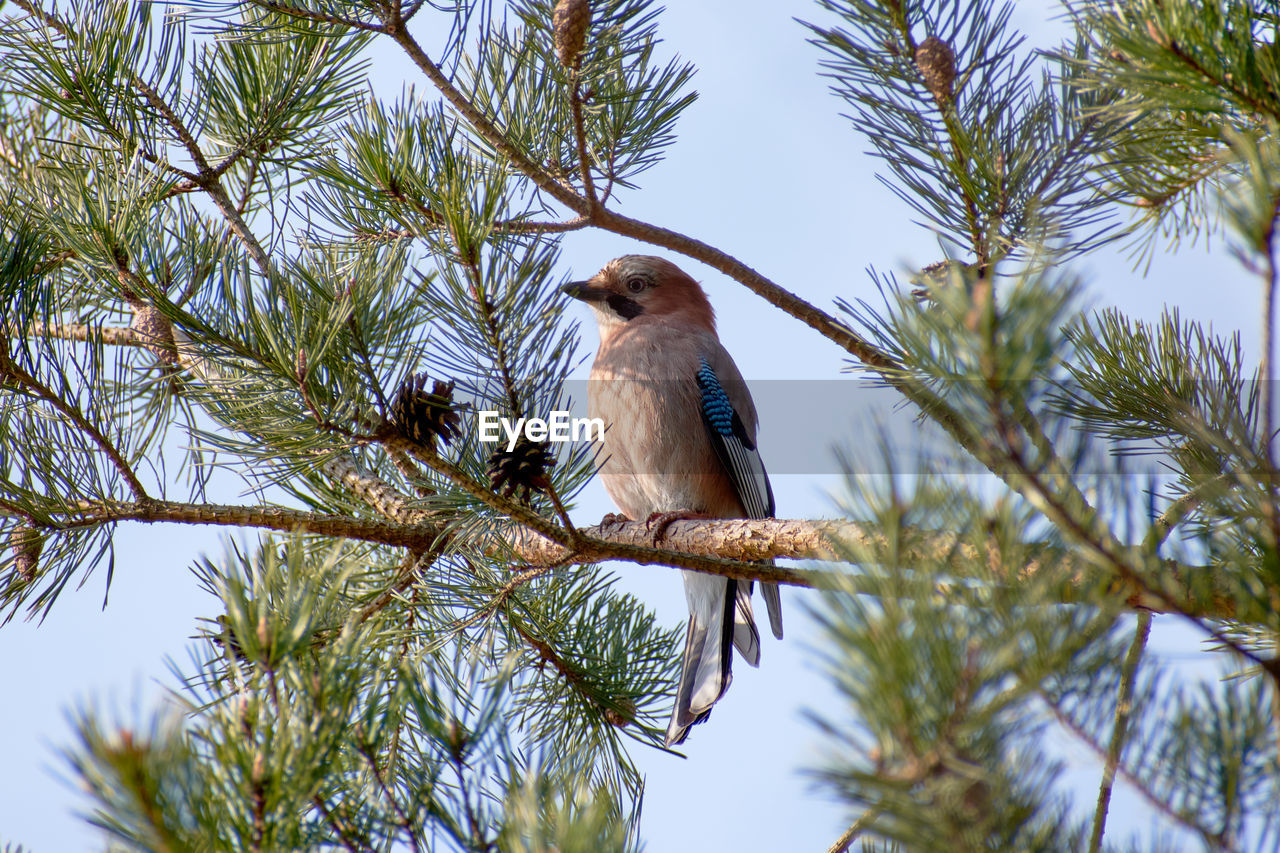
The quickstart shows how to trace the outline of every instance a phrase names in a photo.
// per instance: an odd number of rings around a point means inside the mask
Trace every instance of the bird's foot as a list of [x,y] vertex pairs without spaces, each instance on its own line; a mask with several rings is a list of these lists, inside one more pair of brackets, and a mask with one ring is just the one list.
[[668,528],[673,522],[681,520],[702,519],[711,518],[705,513],[687,510],[680,510],[668,512],[656,512],[651,514],[646,521],[646,527],[651,533],[653,546],[658,547],[665,536]]
[[599,526],[602,530],[611,526],[620,525],[631,522],[630,518],[624,514],[611,512],[606,514],[600,521]]

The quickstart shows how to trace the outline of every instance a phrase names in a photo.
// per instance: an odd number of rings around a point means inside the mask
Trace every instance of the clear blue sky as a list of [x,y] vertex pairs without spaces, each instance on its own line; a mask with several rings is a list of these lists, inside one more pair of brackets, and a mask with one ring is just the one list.
[[[699,100],[685,113],[667,161],[642,177],[642,190],[622,196],[624,212],[677,229],[735,254],[763,273],[821,307],[838,297],[876,299],[866,268],[900,272],[940,258],[934,237],[911,221],[910,211],[873,177],[878,167],[816,72],[819,55],[793,17],[825,21],[815,3],[705,2],[672,4],[660,20],[666,49],[696,63]],[[183,662],[199,617],[216,614],[214,601],[200,591],[188,568],[197,556],[221,554],[219,533],[201,528],[121,526],[110,605],[102,610],[104,572],[62,598],[44,624],[14,623],[0,630],[0,764],[0,841],[20,842],[40,852],[101,847],[71,812],[87,805],[69,783],[58,750],[71,744],[65,711],[87,702],[131,716],[151,708],[174,681],[165,660]],[[831,708],[832,693],[811,667],[813,628],[804,615],[805,591],[784,592],[788,636],[781,644],[766,636],[760,670],[738,664],[731,691],[707,724],[692,730],[685,761],[656,752],[639,756],[648,779],[642,831],[651,851],[824,851],[847,825],[849,815],[816,793],[800,769],[819,762],[817,733],[801,717],[803,710]],[[1150,320],[1169,304],[1224,333],[1239,330],[1252,357],[1257,353],[1258,296],[1255,285],[1219,245],[1157,258],[1144,278],[1121,253],[1091,256],[1074,267],[1088,278],[1095,301]],[[706,286],[720,318],[721,337],[748,379],[832,379],[841,375],[842,351],[734,283],[695,262],[672,257]],[[834,515],[835,476],[774,473],[779,516],[812,518]],[[618,566],[626,585],[653,605],[668,625],[684,624],[686,610],[678,574],[655,567]],[[584,278],[616,254],[654,250],[612,235],[581,233],[564,238],[565,270]],[[1013,19],[1036,46],[1051,46],[1063,30],[1046,2],[1021,2]],[[402,80],[428,88],[408,65],[381,58],[375,87],[386,99],[397,95]],[[1080,803],[1090,808],[1097,783],[1084,750],[1064,742],[1063,751],[1081,780]],[[591,524],[613,507],[595,482],[580,496],[574,517]],[[1194,654],[1195,639],[1159,626],[1153,646],[1160,654]],[[786,439],[768,415],[761,444],[767,464],[771,445]],[[588,346],[594,347],[594,328],[584,308],[571,306],[583,323]],[[1128,827],[1144,827],[1143,814],[1118,807]]]

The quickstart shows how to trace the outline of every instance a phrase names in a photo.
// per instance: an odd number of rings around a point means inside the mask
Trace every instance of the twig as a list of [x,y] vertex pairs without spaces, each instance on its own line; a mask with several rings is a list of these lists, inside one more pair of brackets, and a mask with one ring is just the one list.
[[569,93],[571,112],[579,162],[579,167],[584,193],[588,203],[588,214],[592,213],[601,207],[597,196],[591,169],[586,140],[579,81],[577,70],[571,71],[572,82]]
[[580,230],[593,223],[585,215],[560,222],[543,222],[517,219],[495,222],[492,229],[496,233],[510,233],[514,234],[525,233],[531,234],[540,233],[561,233]]
[[[1134,774],[1125,767],[1122,762],[1116,766],[1116,773],[1127,780],[1142,797],[1159,812],[1197,835],[1208,837],[1214,834],[1206,828],[1197,824],[1191,816],[1178,811],[1166,802],[1160,799]],[[1098,744],[1042,690],[1038,693],[1045,702],[1055,719],[1097,754],[1101,758],[1105,760],[1106,751]]]
[[357,846],[356,839],[351,836],[348,822],[334,815],[319,794],[312,797],[312,802],[320,812],[325,821],[335,833],[345,849],[351,853],[364,853],[372,848]]
[[273,0],[249,0],[252,4],[268,10],[274,12],[313,21],[319,23],[325,23],[352,28],[367,32],[380,33],[384,31],[383,27],[375,24],[309,9],[302,8]]
[[554,486],[548,478],[546,485],[546,493],[562,523],[573,539],[577,542],[583,538],[569,516],[567,511],[560,499]]
[[855,820],[827,851],[827,853],[846,853],[852,844],[874,821],[880,815],[882,808],[877,805],[868,808]]
[[1207,492],[1220,487],[1229,481],[1231,475],[1224,473],[1201,483],[1172,502],[1154,522],[1144,541],[1143,549],[1155,553],[1177,526],[1203,503]]
[[[515,381],[508,363],[506,346],[497,323],[493,316],[492,306],[484,289],[481,273],[473,258],[464,257],[463,265],[470,283],[470,291],[484,326],[484,330],[489,344],[493,349],[493,359],[497,364],[510,412],[514,416],[522,416],[526,413],[522,409]],[[463,247],[458,246],[460,253]]]
[[429,552],[420,554],[406,561],[400,577],[387,589],[362,609],[357,619],[358,622],[362,622],[384,608],[394,600],[395,596],[409,587],[420,573],[431,564],[437,555]]
[[379,405],[379,413],[383,418],[387,417],[390,407],[378,380],[370,353],[355,317],[355,312],[351,311],[347,318],[347,325],[354,343],[354,349],[359,357],[359,368],[364,373],[366,382],[373,391]]
[[475,808],[472,803],[466,780],[465,767],[461,750],[453,749],[451,757],[451,765],[457,779],[457,789],[461,797],[464,811],[471,834],[473,844],[478,846],[473,849],[486,850],[490,849],[490,844],[487,840]]
[[1267,500],[1264,511],[1268,524],[1272,548],[1280,547],[1280,516],[1277,512],[1276,491],[1276,468],[1273,444],[1275,436],[1273,405],[1274,310],[1277,273],[1274,255],[1274,245],[1276,218],[1280,213],[1280,198],[1278,196],[1259,249],[1264,253],[1262,323],[1262,344],[1259,362],[1259,374],[1261,385],[1259,397],[1261,410],[1263,451]]
[[[984,229],[979,221],[978,205],[970,193],[963,189],[973,183],[968,180],[955,180],[955,185],[962,188],[962,201],[972,249],[980,281],[989,289],[994,288],[990,273],[991,259]],[[945,128],[952,155],[948,161],[955,179],[962,176],[955,173],[971,162],[972,158],[965,155],[962,141],[964,134],[957,118],[953,95],[949,101],[942,93],[932,91],[932,87],[925,86],[931,90],[931,97]],[[905,13],[901,6],[897,6],[893,17],[905,46],[908,57],[916,57],[918,47]]]
[[152,501],[145,488],[119,449],[93,424],[88,420],[80,410],[63,399],[47,386],[13,362],[4,347],[0,347],[0,378],[7,376],[29,389],[69,420],[75,427],[93,441],[121,475],[136,500],[147,505]]
[[429,58],[401,20],[384,20],[383,31],[397,42],[430,81],[483,139],[545,192],[580,215],[590,213],[588,201],[560,183],[523,153],[501,130],[479,111],[473,103],[453,85],[436,64]]
[[401,806],[393,791],[387,785],[376,758],[367,744],[361,743],[356,747],[360,754],[365,758],[369,765],[379,789],[391,807],[396,817],[396,822],[405,832],[408,837],[412,850],[416,853],[422,853],[416,830],[413,824]]
[[[1261,410],[1265,494],[1264,516],[1268,525],[1269,544],[1273,552],[1280,547],[1280,509],[1277,505],[1277,470],[1274,450],[1275,430],[1273,407],[1274,316],[1277,279],[1274,242],[1277,216],[1280,216],[1280,195],[1273,194],[1270,217],[1261,243],[1265,254],[1262,323],[1262,348],[1259,370],[1262,385],[1259,396]],[[1280,732],[1280,690],[1273,690],[1272,716]],[[1273,655],[1267,670],[1280,687],[1280,659]],[[1280,595],[1273,586],[1269,592],[1272,607],[1280,620]],[[1280,649],[1280,636],[1274,646]]]
[[427,484],[423,473],[411,457],[401,451],[389,450],[388,454],[395,468],[413,487],[417,494],[423,497],[431,497],[437,495],[438,491],[433,487]]
[[488,601],[471,615],[453,623],[448,630],[449,636],[454,636],[466,628],[489,617],[499,609],[511,595],[523,586],[547,574],[555,567],[549,566],[526,567],[515,575],[492,595]]
[[1122,665],[1121,676],[1116,703],[1115,717],[1098,796],[1090,842],[1089,853],[1097,853],[1101,850],[1109,804],[1132,710],[1132,697],[1137,669],[1149,637],[1152,619],[1150,612],[1139,612],[1137,619],[1137,626],[1134,638]]

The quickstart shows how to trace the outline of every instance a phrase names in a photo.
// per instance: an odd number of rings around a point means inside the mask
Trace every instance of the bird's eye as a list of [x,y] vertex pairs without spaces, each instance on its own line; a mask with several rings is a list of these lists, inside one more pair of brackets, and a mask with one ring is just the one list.
[[646,285],[646,280],[640,277],[632,277],[626,283],[626,287],[633,293],[638,293],[644,289]]

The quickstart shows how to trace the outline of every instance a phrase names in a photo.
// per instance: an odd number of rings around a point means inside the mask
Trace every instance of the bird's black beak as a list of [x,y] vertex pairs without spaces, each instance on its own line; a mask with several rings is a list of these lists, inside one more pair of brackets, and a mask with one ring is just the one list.
[[570,282],[560,288],[562,292],[576,299],[588,302],[604,302],[610,292],[605,288],[594,286],[590,281]]

